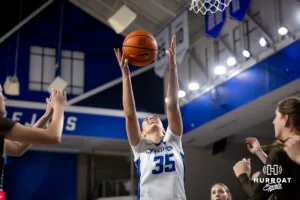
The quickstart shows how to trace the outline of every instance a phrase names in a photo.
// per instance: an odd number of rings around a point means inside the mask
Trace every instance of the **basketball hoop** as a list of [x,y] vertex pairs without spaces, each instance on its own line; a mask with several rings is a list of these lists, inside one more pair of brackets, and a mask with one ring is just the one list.
[[223,12],[229,5],[231,1],[232,0],[192,0],[191,6],[190,6],[189,10],[194,10],[195,13],[201,12],[204,15],[208,12],[214,13],[218,11],[219,11]]

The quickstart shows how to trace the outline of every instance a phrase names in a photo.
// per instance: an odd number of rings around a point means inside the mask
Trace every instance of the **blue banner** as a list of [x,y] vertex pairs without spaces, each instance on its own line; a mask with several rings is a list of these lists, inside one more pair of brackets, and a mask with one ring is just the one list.
[[240,21],[242,21],[244,18],[246,14],[248,9],[250,6],[251,0],[232,0],[232,2],[230,4],[230,16],[234,19]]
[[[205,33],[209,36],[213,38],[217,38],[219,35],[225,23],[226,17],[226,9],[224,12],[220,11],[214,12],[216,13],[207,12],[205,15]],[[224,2],[224,0],[221,1]]]

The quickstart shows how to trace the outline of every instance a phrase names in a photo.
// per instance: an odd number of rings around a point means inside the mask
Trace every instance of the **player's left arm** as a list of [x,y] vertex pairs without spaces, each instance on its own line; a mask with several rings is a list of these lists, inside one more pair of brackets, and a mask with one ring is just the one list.
[[[5,150],[7,155],[10,156],[21,156],[30,148],[31,144],[23,143],[24,142],[13,141],[6,139],[5,140]],[[53,107],[52,109],[48,102],[49,101],[51,101],[51,96],[50,99],[47,99],[47,108],[45,113],[44,114],[32,127],[37,128],[45,128],[48,122],[51,118],[53,113]]]
[[167,102],[167,115],[169,127],[172,132],[177,136],[181,136],[183,131],[182,119],[180,111],[180,109],[178,101],[178,94],[179,90],[178,77],[176,59],[176,40],[175,36],[173,36],[170,48],[166,50],[167,56],[168,54],[169,68],[168,81]]

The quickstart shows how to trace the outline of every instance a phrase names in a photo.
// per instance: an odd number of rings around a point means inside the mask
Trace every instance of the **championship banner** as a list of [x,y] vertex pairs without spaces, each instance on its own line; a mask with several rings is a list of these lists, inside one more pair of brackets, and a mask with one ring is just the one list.
[[158,49],[154,65],[156,66],[154,67],[156,75],[162,78],[163,77],[164,77],[166,70],[167,72],[168,66],[168,57],[165,51],[169,48],[170,44],[170,40],[169,33],[170,35],[169,26],[167,26],[157,35],[155,36],[156,42],[157,40]]
[[250,6],[251,0],[232,0],[232,2],[230,4],[230,16],[236,20],[241,21],[243,20]]
[[189,35],[188,16],[188,10],[185,10],[182,14],[177,17],[171,24],[171,34],[172,38],[175,34],[176,38],[176,54],[177,62],[181,64],[187,52],[189,47]]
[[[218,11],[214,13],[208,12],[205,15],[205,33],[209,36],[213,38],[217,38],[219,35],[225,23],[226,17],[226,10],[222,12],[220,11]],[[224,3],[225,0],[219,0],[223,3]]]

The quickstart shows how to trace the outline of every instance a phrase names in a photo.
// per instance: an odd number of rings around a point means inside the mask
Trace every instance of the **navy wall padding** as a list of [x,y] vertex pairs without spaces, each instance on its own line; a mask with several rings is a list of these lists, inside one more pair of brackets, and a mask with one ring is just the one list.
[[77,185],[76,179],[77,173],[77,154],[58,153],[48,152],[29,151],[20,157],[8,157],[8,161],[5,173],[5,182],[4,187],[6,191],[7,200],[70,200],[75,200],[77,197],[76,189]]

